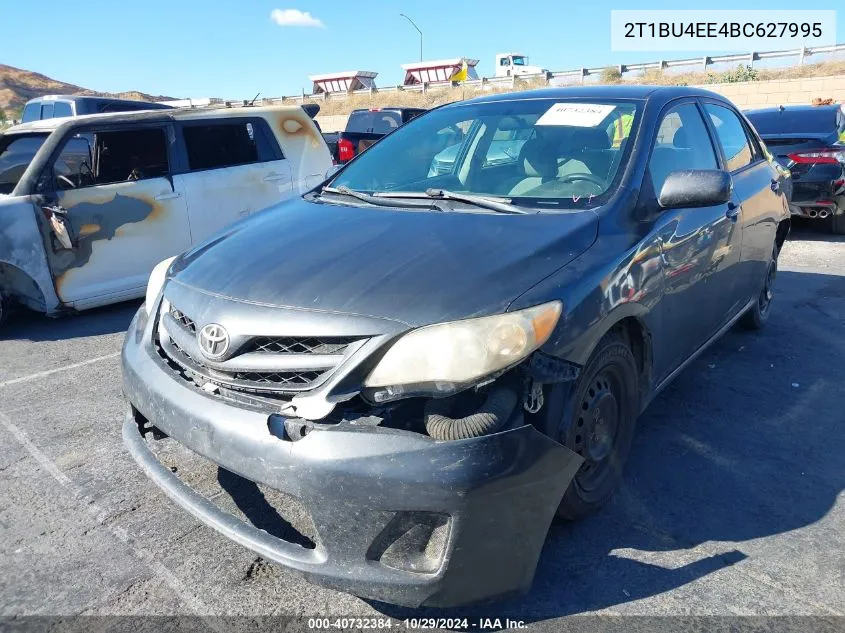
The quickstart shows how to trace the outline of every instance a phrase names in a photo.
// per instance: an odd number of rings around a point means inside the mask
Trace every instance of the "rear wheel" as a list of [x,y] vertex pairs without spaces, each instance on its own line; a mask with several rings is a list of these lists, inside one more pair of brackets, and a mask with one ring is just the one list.
[[831,219],[832,221],[832,229],[834,234],[841,235],[845,235],[845,211],[834,214]]
[[754,304],[743,316],[741,320],[742,325],[748,329],[759,330],[763,328],[769,317],[773,295],[773,286],[777,273],[777,263],[778,249],[775,245],[769,264],[763,286]]
[[609,501],[618,486],[631,447],[639,404],[636,360],[623,336],[614,332],[602,338],[571,392],[566,414],[559,423],[557,438],[564,445],[584,458],[584,462],[564,495],[557,512],[559,519],[578,520],[596,512]]

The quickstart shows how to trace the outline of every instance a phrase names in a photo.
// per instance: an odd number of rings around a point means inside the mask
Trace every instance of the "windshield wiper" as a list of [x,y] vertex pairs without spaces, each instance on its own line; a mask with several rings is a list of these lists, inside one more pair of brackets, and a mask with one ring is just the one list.
[[526,214],[531,212],[511,204],[509,199],[503,198],[493,198],[469,194],[464,194],[441,189],[430,188],[423,192],[383,192],[375,193],[373,197],[388,198],[427,198],[437,200],[452,200],[462,202],[501,213],[520,214]]
[[[396,207],[397,203],[391,200],[386,200],[384,196],[380,197],[351,189],[344,185],[336,187],[324,186],[319,193],[327,193],[348,196],[377,206]],[[416,208],[434,208],[442,211],[442,209],[432,201],[430,204],[423,204],[399,205],[402,206],[408,206]]]

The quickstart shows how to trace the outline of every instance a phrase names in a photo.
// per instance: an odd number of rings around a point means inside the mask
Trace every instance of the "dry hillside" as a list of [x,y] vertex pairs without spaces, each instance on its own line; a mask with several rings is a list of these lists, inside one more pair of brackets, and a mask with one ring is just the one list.
[[169,100],[173,97],[150,95],[135,91],[116,93],[110,93],[98,92],[75,85],[56,80],[38,73],[0,64],[0,112],[4,113],[7,118],[14,118],[18,116],[22,107],[29,99],[48,94],[62,94],[107,96],[154,101]]

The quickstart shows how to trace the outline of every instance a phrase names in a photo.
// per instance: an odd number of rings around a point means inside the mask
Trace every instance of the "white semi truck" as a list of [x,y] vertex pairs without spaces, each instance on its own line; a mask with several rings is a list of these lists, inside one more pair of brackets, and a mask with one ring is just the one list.
[[526,55],[519,53],[500,53],[496,55],[495,67],[496,71],[495,73],[496,77],[503,77],[517,75],[534,75],[548,73],[547,69],[536,66],[529,65],[529,59]]

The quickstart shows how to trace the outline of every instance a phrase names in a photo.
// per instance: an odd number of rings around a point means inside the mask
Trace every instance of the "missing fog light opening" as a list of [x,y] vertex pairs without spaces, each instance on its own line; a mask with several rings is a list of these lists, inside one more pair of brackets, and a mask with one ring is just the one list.
[[388,567],[406,572],[430,574],[435,573],[440,569],[444,560],[451,522],[449,515],[430,512],[398,512],[373,542],[366,554],[367,560],[374,560]]

